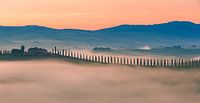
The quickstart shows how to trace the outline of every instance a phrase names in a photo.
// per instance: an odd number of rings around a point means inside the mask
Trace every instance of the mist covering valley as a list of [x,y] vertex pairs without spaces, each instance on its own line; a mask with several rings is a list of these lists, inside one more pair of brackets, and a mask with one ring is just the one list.
[[[194,69],[186,68],[177,69],[163,68],[160,67],[154,68],[133,67],[117,65],[90,64],[84,63],[77,64],[66,61],[54,60],[33,60],[21,61],[0,61],[0,101],[3,103],[79,103],[199,103],[200,99],[200,72],[198,68]],[[91,53],[92,48],[97,47],[110,47],[112,50],[101,52],[102,53],[116,55],[127,55],[142,56],[146,57],[150,56],[167,57],[173,56],[182,57],[194,57],[199,58],[200,52],[200,24],[195,24],[191,22],[177,21],[167,23],[151,25],[122,25],[114,27],[97,30],[60,29],[55,29],[46,27],[38,26],[0,26],[0,49],[7,49],[18,48],[22,45],[29,47],[37,47],[46,48],[49,50],[55,46],[59,49],[82,50]],[[169,46],[173,45],[181,45],[186,48],[195,45],[195,49],[174,49],[165,51],[156,49],[150,50],[137,49],[146,46],[152,47]]]
[[0,99],[2,103],[64,103],[68,102],[73,103],[134,103],[132,102],[141,103],[167,103],[171,102],[176,103],[199,103],[200,99],[200,77],[199,79],[200,71],[196,69],[173,70],[165,68],[147,68],[137,67],[119,66],[113,65],[89,64],[75,64],[64,61],[52,60],[47,60],[43,61],[0,61]]
[[0,0],[0,103],[200,103],[200,0]]

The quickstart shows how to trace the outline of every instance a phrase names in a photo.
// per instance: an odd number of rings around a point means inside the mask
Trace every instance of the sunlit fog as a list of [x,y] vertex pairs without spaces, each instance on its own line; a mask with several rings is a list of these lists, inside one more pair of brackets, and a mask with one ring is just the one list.
[[75,64],[69,63],[62,61],[51,61],[47,60],[45,61],[25,61],[9,62],[11,61],[0,62],[0,97],[1,103],[199,103],[200,99],[200,71],[196,69],[190,70],[172,70],[164,68],[158,68],[156,69],[136,67],[120,66],[93,64],[89,65],[85,64]]

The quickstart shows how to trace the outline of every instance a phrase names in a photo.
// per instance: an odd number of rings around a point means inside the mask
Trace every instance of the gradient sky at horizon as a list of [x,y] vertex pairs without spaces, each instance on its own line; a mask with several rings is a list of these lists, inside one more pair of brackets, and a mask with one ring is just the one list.
[[200,0],[0,0],[0,25],[12,26],[21,25],[39,25],[52,27],[57,28],[69,28],[92,29],[98,29],[111,26],[123,24],[154,24],[166,22],[176,20],[187,21],[191,21],[196,23],[200,23]]

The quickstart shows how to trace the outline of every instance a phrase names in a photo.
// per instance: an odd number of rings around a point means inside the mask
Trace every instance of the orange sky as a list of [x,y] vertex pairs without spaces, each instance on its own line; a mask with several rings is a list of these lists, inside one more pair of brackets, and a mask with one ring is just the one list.
[[122,24],[149,24],[160,23],[175,20],[183,20],[192,21],[200,24],[200,0],[0,0],[0,25],[40,25],[58,28],[72,28],[91,29],[95,29]]

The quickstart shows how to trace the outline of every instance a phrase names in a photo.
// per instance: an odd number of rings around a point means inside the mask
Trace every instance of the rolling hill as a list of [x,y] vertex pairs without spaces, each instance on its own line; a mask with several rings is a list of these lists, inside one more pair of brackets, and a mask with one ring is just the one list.
[[146,45],[154,46],[177,45],[182,45],[186,46],[195,44],[200,46],[200,24],[196,24],[191,22],[185,21],[172,21],[172,22],[150,25],[121,25],[113,27],[96,30],[90,30],[68,29],[57,29],[40,26],[35,25],[23,26],[0,26],[0,44],[1,48],[17,47],[23,44],[27,46],[40,46],[50,48],[56,45],[67,48],[71,47],[72,48],[85,48],[97,46],[106,46],[120,48],[129,48],[140,47]]

